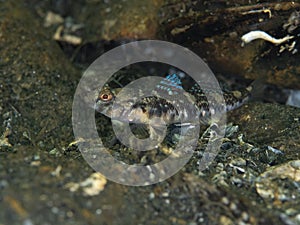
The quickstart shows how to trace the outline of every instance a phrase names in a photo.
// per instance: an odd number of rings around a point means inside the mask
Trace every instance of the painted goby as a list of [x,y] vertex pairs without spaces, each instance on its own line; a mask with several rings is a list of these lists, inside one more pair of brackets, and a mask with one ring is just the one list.
[[[251,85],[242,90],[236,91],[222,91],[208,85],[204,85],[200,88],[199,84],[195,84],[190,88],[184,91],[180,76],[175,73],[168,75],[156,85],[152,92],[154,96],[148,96],[137,100],[134,96],[130,96],[130,92],[123,96],[116,102],[116,97],[122,88],[112,89],[108,86],[106,86],[101,90],[97,96],[96,101],[94,106],[95,110],[115,120],[132,122],[133,123],[149,123],[149,120],[156,118],[162,119],[167,124],[174,124],[178,123],[190,125],[195,122],[195,117],[203,124],[209,124],[213,122],[209,119],[217,113],[225,113],[239,107],[250,98],[253,86]],[[167,98],[159,97],[163,93],[169,97]],[[219,100],[223,97],[223,101]],[[112,109],[114,109],[114,113],[112,113]]]

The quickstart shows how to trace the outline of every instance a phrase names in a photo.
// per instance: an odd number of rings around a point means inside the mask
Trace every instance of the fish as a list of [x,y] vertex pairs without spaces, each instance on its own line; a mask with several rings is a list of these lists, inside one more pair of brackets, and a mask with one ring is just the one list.
[[[149,119],[160,118],[166,124],[180,124],[180,126],[191,126],[198,121],[202,124],[212,124],[211,117],[217,113],[225,113],[241,106],[250,99],[253,88],[252,84],[242,90],[228,91],[222,90],[213,85],[205,84],[201,88],[198,83],[194,83],[190,88],[184,88],[182,80],[184,76],[180,73],[175,72],[167,75],[161,81],[154,85],[152,92],[153,96],[147,96],[138,100],[128,92],[116,103],[116,99],[122,88],[117,88],[113,89],[106,85],[99,92],[95,100],[94,109],[104,115],[114,120],[135,123],[149,123]],[[223,104],[220,98],[224,99]],[[144,91],[142,87],[140,91]],[[165,95],[169,98],[164,98]]]
[[[187,76],[183,73],[175,71],[158,80],[153,79],[150,77],[134,90],[129,87],[127,91],[123,92],[124,87],[112,88],[107,84],[101,89],[96,94],[93,108],[99,113],[111,119],[112,124],[117,124],[122,131],[121,136],[111,137],[110,146],[117,142],[126,143],[136,149],[145,149],[143,142],[140,143],[132,134],[141,140],[146,138],[153,141],[154,145],[149,145],[149,149],[159,148],[168,156],[169,150],[175,148],[179,144],[187,152],[195,143],[195,134],[200,134],[200,126],[204,125],[208,127],[200,137],[200,142],[207,140],[218,142],[220,137],[222,137],[226,126],[222,117],[226,113],[240,107],[251,98],[255,81],[245,88],[233,91],[221,90],[219,86],[208,83],[200,82],[186,82]],[[124,131],[124,124],[129,124],[130,130]],[[142,94],[147,91],[148,93],[140,97],[135,95],[137,93]]]

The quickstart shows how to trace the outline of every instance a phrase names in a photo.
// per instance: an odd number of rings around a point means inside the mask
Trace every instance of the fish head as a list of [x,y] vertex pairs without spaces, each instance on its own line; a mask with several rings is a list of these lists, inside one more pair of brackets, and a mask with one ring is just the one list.
[[108,117],[111,117],[113,104],[115,99],[116,95],[115,91],[114,91],[107,86],[106,86],[98,92],[94,106],[94,109],[98,112]]

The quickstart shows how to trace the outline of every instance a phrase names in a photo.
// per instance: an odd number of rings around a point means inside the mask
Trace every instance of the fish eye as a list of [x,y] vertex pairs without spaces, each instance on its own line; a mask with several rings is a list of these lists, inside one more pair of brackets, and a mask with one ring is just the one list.
[[113,97],[112,93],[108,92],[104,92],[106,93],[100,93],[99,96],[99,100],[104,101],[102,102],[107,102],[111,100]]

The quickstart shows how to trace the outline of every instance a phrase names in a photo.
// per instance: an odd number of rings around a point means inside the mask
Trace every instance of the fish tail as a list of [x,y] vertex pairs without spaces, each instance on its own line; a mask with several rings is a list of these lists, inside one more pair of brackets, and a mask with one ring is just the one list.
[[263,78],[257,78],[246,88],[249,93],[249,100],[252,101],[256,101],[263,98],[265,87],[265,82]]

